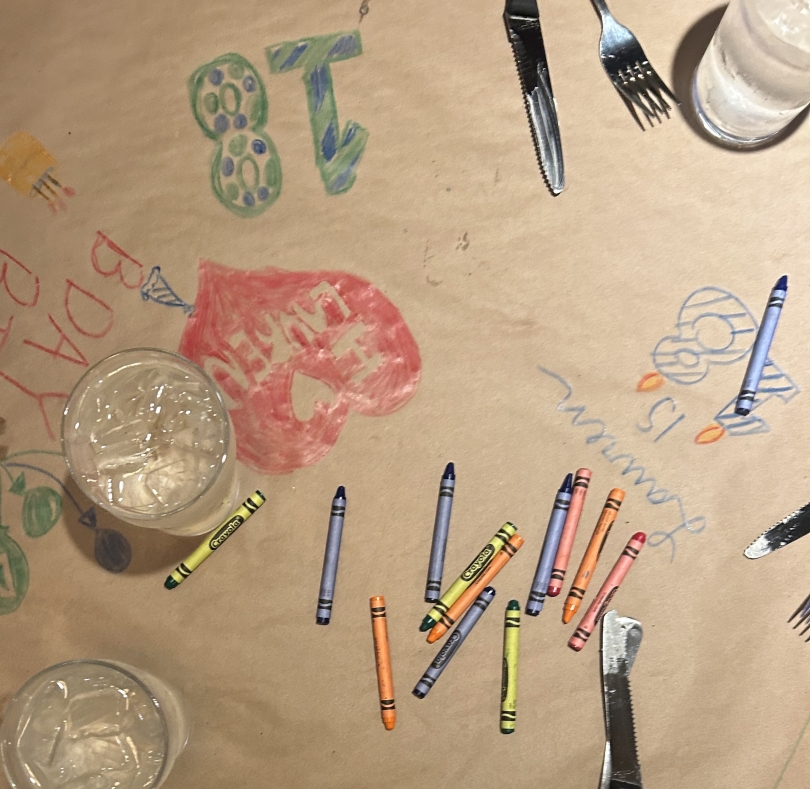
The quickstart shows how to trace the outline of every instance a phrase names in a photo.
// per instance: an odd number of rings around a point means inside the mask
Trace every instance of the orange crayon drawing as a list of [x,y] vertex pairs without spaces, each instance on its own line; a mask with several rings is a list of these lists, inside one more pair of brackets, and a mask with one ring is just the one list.
[[694,441],[695,443],[700,445],[714,443],[720,440],[726,433],[725,428],[715,422],[712,422],[696,434]]
[[61,196],[71,197],[76,193],[72,188],[62,185],[55,177],[57,161],[36,138],[24,131],[18,131],[11,135],[0,147],[0,177],[19,193],[28,196],[39,196],[45,200],[52,212],[67,208]]
[[636,389],[637,392],[651,392],[661,387],[665,383],[665,379],[659,372],[651,372],[644,375],[637,384]]

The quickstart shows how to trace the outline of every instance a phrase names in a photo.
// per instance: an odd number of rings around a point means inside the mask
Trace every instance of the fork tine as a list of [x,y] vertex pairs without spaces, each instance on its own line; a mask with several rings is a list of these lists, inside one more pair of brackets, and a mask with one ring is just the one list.
[[810,621],[810,608],[805,608],[801,613],[799,618],[794,625],[793,630],[804,624]]
[[[664,92],[672,97],[672,95],[669,90],[654,70],[651,68],[648,76],[649,88],[655,95],[664,114],[669,118],[669,111],[673,109],[661,93]],[[677,100],[673,99],[677,103]]]
[[808,622],[804,629],[799,633],[800,637],[805,635],[804,634],[809,630],[810,630],[810,622]]
[[631,114],[642,131],[646,131],[645,127],[640,119],[633,102],[621,87],[614,82],[614,86]]
[[[614,80],[614,87],[630,102],[641,110],[648,123],[653,127],[653,118],[655,114],[640,98],[639,95],[637,80],[629,68],[628,73],[624,74],[620,72],[617,80]],[[644,127],[636,116],[636,118],[644,131]]]
[[810,594],[801,604],[791,616],[787,621],[790,622],[801,612],[810,605]]

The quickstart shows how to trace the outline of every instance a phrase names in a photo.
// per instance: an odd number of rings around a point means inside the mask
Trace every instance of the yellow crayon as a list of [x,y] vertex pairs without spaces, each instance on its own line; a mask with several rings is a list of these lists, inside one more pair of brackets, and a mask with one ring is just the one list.
[[441,618],[461,595],[483,572],[495,556],[516,532],[516,527],[510,522],[506,522],[492,538],[460,576],[447,590],[425,617],[420,626],[420,631],[424,632],[430,630]]
[[500,727],[500,731],[505,734],[514,733],[516,722],[517,678],[518,653],[520,626],[520,603],[516,600],[511,600],[506,607],[504,626],[503,664]]
[[172,589],[178,586],[186,578],[218,548],[254,513],[259,509],[266,500],[264,495],[258,490],[248,498],[235,512],[204,540],[202,544],[191,554],[169,575],[164,583],[165,588]]

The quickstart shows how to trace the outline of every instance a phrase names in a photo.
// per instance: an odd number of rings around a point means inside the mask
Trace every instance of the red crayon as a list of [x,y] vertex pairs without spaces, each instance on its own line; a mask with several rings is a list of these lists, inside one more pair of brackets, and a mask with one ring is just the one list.
[[573,492],[554,563],[546,596],[554,597],[560,594],[568,565],[580,517],[591,476],[591,471],[586,468],[581,468],[576,471],[573,487]]
[[638,531],[629,541],[568,643],[569,648],[579,652],[583,647],[610,604],[621,583],[628,572],[646,540],[646,534]]

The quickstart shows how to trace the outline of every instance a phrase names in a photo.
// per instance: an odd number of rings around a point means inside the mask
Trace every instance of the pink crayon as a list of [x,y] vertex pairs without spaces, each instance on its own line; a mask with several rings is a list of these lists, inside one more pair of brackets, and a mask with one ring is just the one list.
[[586,468],[579,468],[575,475],[572,496],[553,567],[547,592],[547,596],[554,597],[560,594],[571,553],[575,536],[591,477],[591,471]]
[[575,651],[580,651],[583,647],[610,604],[621,583],[628,572],[646,540],[646,535],[642,532],[638,532],[630,539],[574,633],[568,642],[568,646]]

